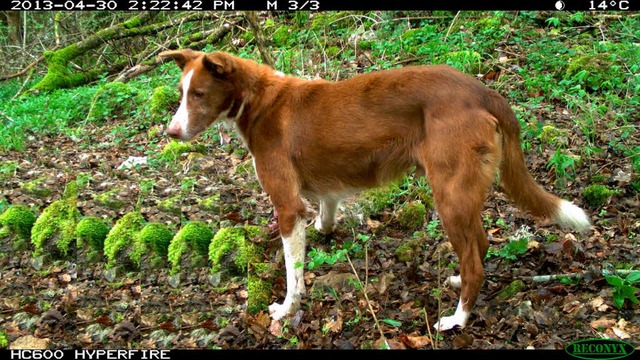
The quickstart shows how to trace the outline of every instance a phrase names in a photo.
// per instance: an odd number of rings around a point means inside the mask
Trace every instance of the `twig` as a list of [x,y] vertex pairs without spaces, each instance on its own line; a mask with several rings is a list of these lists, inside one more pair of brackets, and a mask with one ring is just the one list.
[[449,35],[451,30],[452,30],[453,26],[458,18],[460,11],[457,11],[457,12],[448,29],[444,38],[444,41],[445,43]]
[[9,120],[9,122],[15,123],[15,120],[7,115],[1,111],[0,110],[0,115],[4,117]]
[[383,339],[386,347],[386,349],[390,349],[388,342],[382,330],[376,315],[371,305],[371,303],[366,292],[366,288],[363,285],[355,268],[347,252],[346,257],[356,278],[365,298],[369,311],[372,315],[375,324],[380,333],[381,338]]
[[[427,326],[427,330],[429,337],[431,340],[431,346],[434,351],[436,349],[436,345],[434,342],[434,339],[430,329],[430,324],[428,318],[428,314],[425,307],[423,307],[424,317],[425,315],[425,321]],[[438,340],[436,339],[435,339],[436,342]]]

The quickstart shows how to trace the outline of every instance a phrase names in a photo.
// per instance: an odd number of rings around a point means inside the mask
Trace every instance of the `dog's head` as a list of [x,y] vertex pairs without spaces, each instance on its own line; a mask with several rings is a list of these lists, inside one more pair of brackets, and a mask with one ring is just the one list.
[[166,132],[171,137],[185,141],[191,139],[208,128],[211,124],[220,118],[225,117],[234,104],[234,90],[230,80],[234,70],[234,62],[231,56],[221,52],[207,53],[198,52],[188,49],[183,50],[160,52],[159,56],[172,58],[182,70],[182,74],[179,86],[180,96],[180,105]]

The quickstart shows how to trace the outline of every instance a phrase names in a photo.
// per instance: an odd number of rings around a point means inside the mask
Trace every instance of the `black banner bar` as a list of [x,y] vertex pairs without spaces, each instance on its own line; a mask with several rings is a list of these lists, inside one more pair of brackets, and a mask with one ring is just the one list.
[[347,10],[358,11],[381,10],[385,11],[400,10],[448,10],[452,11],[465,10],[556,10],[579,11],[634,11],[639,9],[640,0],[562,0],[520,1],[488,0],[479,1],[459,0],[449,0],[438,2],[423,0],[408,1],[404,0],[293,0],[2,0],[0,4],[0,10],[31,11],[95,11],[99,10],[140,11],[245,11],[249,10],[294,11],[318,11]]

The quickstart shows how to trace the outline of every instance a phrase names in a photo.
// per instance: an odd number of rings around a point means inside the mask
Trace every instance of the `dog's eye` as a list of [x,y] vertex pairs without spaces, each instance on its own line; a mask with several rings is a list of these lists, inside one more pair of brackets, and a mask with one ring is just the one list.
[[193,96],[198,99],[203,98],[204,96],[204,92],[195,90],[193,92]]

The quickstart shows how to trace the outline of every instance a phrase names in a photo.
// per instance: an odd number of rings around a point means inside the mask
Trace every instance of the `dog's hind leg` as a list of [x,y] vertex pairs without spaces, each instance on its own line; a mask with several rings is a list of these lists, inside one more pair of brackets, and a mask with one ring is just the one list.
[[427,134],[431,130],[434,136],[425,148],[423,159],[433,193],[437,210],[449,239],[458,257],[460,266],[460,277],[453,276],[449,279],[450,285],[461,287],[461,294],[455,313],[451,316],[442,317],[435,325],[436,329],[442,331],[465,326],[484,281],[483,261],[489,245],[487,237],[482,226],[481,214],[487,193],[495,177],[500,151],[500,138],[491,122],[475,121],[473,125],[473,131],[466,132],[460,129],[438,128],[438,122],[434,129],[427,129]]
[[319,213],[316,219],[315,224],[315,229],[319,232],[323,234],[327,234],[332,233],[335,227],[336,215],[338,206],[340,201],[336,197],[328,196],[319,197]]

